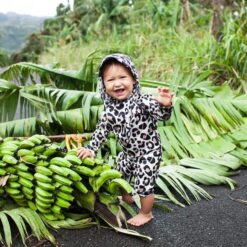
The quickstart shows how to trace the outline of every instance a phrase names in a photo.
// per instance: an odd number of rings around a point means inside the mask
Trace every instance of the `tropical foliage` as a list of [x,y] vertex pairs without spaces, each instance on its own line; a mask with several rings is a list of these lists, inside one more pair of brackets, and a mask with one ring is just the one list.
[[[1,75],[0,84],[1,114],[0,133],[1,137],[14,136],[30,136],[37,133],[49,135],[88,133],[82,145],[86,145],[95,127],[103,108],[97,87],[97,67],[102,57],[110,52],[116,51],[129,54],[140,69],[142,92],[155,94],[158,86],[168,86],[176,95],[174,99],[174,109],[171,119],[167,122],[159,122],[158,127],[164,151],[157,186],[156,199],[170,201],[182,207],[202,198],[209,199],[213,198],[199,184],[208,185],[226,184],[233,190],[237,184],[230,176],[236,174],[242,165],[246,165],[247,133],[246,56],[246,7],[244,2],[235,1],[234,8],[226,6],[222,14],[223,27],[220,31],[220,39],[216,40],[208,31],[213,11],[207,5],[202,7],[198,1],[190,1],[188,18],[182,18],[183,6],[178,0],[158,1],[75,1],[75,9],[71,12],[65,9],[57,19],[46,23],[49,27],[48,33],[51,47],[39,58],[41,63],[22,62],[11,65]],[[117,155],[121,150],[114,136],[110,135],[107,141],[96,155],[114,167]],[[52,36],[53,30],[56,30],[56,35]],[[238,15],[233,15],[233,11],[237,11]]]

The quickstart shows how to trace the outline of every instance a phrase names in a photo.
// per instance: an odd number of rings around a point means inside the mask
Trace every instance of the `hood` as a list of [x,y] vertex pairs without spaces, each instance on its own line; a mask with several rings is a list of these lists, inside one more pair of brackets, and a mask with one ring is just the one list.
[[[131,95],[135,95],[140,94],[140,87],[139,78],[137,72],[133,63],[130,58],[126,55],[118,53],[114,53],[107,56],[103,59],[99,69],[99,89],[102,99],[105,101],[114,101],[114,99],[113,99],[106,93],[105,88],[103,81],[102,74],[104,66],[109,60],[115,60],[119,63],[126,67],[132,75],[136,82],[135,84]],[[107,102],[105,102],[106,105]]]

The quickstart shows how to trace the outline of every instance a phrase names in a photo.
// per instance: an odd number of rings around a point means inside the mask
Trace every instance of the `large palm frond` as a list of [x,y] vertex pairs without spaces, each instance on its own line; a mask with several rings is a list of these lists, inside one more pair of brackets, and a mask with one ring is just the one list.
[[96,91],[97,85],[97,77],[95,74],[96,69],[95,69],[97,57],[93,56],[94,52],[88,56],[80,71],[68,70],[63,69],[58,67],[58,65],[43,65],[25,62],[14,64],[10,66],[1,74],[1,78],[14,81],[20,85],[27,85],[40,83],[45,84],[50,84],[59,88],[70,89],[74,89],[88,91]]
[[3,208],[0,213],[0,219],[2,226],[4,236],[0,234],[0,241],[7,246],[12,246],[12,242],[11,225],[10,218],[12,221],[16,226],[20,234],[23,244],[25,244],[26,238],[28,235],[28,231],[27,226],[29,226],[31,230],[33,235],[39,239],[39,240],[43,238],[47,239],[54,244],[55,244],[55,239],[51,233],[49,232],[41,218],[36,212],[28,208],[23,208],[21,207],[15,208],[15,206],[10,203],[8,203],[8,205]]

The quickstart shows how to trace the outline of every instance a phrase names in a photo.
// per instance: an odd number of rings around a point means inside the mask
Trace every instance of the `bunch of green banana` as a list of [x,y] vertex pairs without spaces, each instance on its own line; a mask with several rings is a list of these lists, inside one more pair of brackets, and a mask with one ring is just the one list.
[[117,195],[120,193],[119,188],[131,193],[132,189],[128,182],[121,178],[121,173],[113,169],[101,159],[93,159],[87,158],[83,160],[77,157],[77,150],[71,150],[66,153],[62,150],[58,144],[50,142],[48,138],[42,135],[36,135],[24,140],[18,140],[11,138],[5,138],[0,145],[0,176],[9,176],[6,184],[0,192],[0,207],[2,201],[4,201],[6,196],[10,196],[18,205],[30,207],[31,209],[36,210],[49,220],[60,220],[65,218],[64,213],[70,208],[73,203],[77,203],[78,205],[91,211],[94,211],[94,204],[96,200],[106,205],[112,212],[118,208]]

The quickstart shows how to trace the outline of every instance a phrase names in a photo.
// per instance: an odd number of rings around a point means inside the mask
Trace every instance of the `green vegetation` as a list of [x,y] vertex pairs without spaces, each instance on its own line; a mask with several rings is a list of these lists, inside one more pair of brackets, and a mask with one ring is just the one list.
[[0,50],[0,66],[3,67],[4,67],[10,64],[10,60],[9,55],[5,52],[6,51]]
[[[156,199],[168,200],[182,207],[202,198],[211,199],[210,195],[198,185],[211,185],[226,184],[233,190],[238,184],[229,176],[234,175],[241,166],[246,166],[247,136],[247,72],[246,52],[247,40],[246,18],[247,10],[245,1],[226,1],[223,10],[217,1],[213,1],[214,5],[207,1],[152,0],[127,1],[82,0],[75,2],[74,10],[70,11],[68,7],[60,5],[57,18],[46,20],[42,32],[36,34],[38,40],[36,53],[31,49],[32,41],[19,57],[30,61],[17,63],[10,66],[1,74],[0,85],[1,100],[0,113],[0,136],[30,136],[37,133],[48,135],[83,133],[87,136],[82,145],[86,145],[104,108],[97,89],[97,69],[103,56],[111,52],[120,52],[130,55],[140,72],[143,93],[155,93],[158,86],[168,86],[176,95],[174,99],[174,110],[171,118],[167,123],[160,122],[158,128],[164,150],[157,186],[161,189],[162,194],[156,195]],[[114,136],[110,135],[108,140],[99,152],[97,157],[114,166],[117,154],[121,151]],[[21,113],[19,119],[14,120],[17,112]],[[25,56],[33,51],[34,58]],[[30,62],[38,60],[40,64]]]

